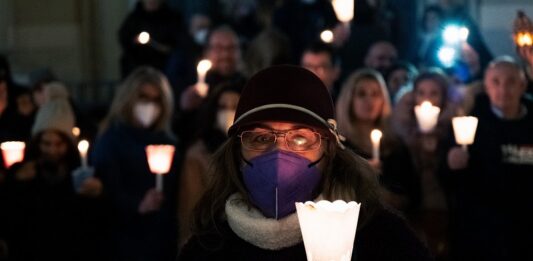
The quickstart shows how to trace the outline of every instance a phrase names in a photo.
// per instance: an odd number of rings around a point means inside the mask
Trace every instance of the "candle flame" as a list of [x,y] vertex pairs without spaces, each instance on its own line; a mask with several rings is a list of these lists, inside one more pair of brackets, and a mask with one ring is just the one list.
[[526,46],[533,46],[533,36],[531,33],[527,32],[518,32],[516,36],[516,41],[517,45],[521,47]]
[[211,61],[204,59],[199,62],[197,66],[197,70],[198,74],[206,75],[207,71],[211,69],[212,65]]
[[150,34],[144,31],[139,34],[137,39],[139,43],[143,44],[147,44],[150,40]]
[[84,155],[86,155],[87,152],[89,147],[89,142],[86,140],[82,140],[78,143],[78,147],[77,145],[79,151]]
[[79,128],[77,127],[73,127],[72,129],[72,133],[74,137],[79,137],[79,136],[81,132]]
[[378,129],[374,129],[373,131],[372,129],[371,135],[371,139],[373,143],[378,143],[382,137],[382,132]]
[[333,32],[330,30],[325,30],[321,32],[320,37],[323,42],[328,43],[332,43],[334,38]]

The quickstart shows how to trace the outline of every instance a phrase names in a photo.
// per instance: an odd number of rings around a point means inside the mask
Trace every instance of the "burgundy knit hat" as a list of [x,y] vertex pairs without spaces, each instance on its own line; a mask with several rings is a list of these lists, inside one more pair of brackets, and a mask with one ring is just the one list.
[[244,126],[260,122],[269,121],[295,122],[311,126],[323,131],[331,138],[338,140],[336,125],[334,118],[334,106],[329,92],[321,80],[311,72],[301,67],[289,65],[279,65],[264,69],[255,74],[247,83],[241,94],[237,108],[234,122],[228,133],[230,136],[237,135]]

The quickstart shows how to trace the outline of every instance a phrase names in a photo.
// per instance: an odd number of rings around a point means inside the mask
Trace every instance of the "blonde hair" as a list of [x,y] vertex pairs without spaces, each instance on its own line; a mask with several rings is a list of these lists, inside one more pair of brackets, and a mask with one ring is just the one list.
[[133,121],[133,107],[139,96],[140,90],[145,84],[149,84],[158,88],[161,94],[161,113],[154,124],[154,130],[165,131],[168,135],[173,136],[170,125],[174,107],[173,93],[166,77],[159,71],[151,67],[144,66],[136,69],[128,76],[118,88],[116,92],[109,112],[102,124],[101,129],[101,133],[105,131],[113,123],[118,122],[122,122],[131,124]]
[[359,144],[357,137],[360,137],[356,131],[355,124],[358,120],[353,110],[355,92],[359,82],[363,80],[372,80],[377,82],[380,87],[381,92],[384,102],[381,113],[375,123],[376,128],[380,129],[384,132],[388,132],[389,126],[388,121],[391,114],[391,103],[384,79],[379,72],[373,69],[366,68],[358,70],[351,74],[342,87],[336,106],[336,112],[339,132],[350,140],[355,145]]

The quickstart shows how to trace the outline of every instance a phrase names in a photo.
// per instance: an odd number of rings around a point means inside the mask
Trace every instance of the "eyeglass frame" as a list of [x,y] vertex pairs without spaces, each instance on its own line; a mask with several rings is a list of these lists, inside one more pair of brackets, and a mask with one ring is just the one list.
[[[324,137],[321,133],[313,129],[305,127],[301,127],[287,130],[283,130],[265,129],[264,133],[270,133],[274,135],[274,140],[269,147],[269,148],[262,150],[253,149],[248,147],[244,144],[242,134],[246,132],[258,132],[260,131],[249,130],[243,131],[236,136],[240,138],[241,145],[246,149],[252,151],[261,152],[265,152],[274,147],[277,142],[278,137],[284,137],[284,142],[289,151],[299,153],[313,151],[317,150],[321,147],[322,143],[322,139],[327,140],[329,137]],[[314,134],[318,135],[318,144],[316,148],[308,150],[295,150],[291,149],[287,140],[285,137],[288,132],[294,131],[304,129],[309,130]]]

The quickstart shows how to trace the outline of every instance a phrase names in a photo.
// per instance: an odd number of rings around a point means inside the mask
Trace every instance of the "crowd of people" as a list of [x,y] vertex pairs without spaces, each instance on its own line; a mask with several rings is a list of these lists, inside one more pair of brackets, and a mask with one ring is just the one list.
[[[319,199],[355,201],[362,203],[352,259],[363,260],[533,260],[529,245],[533,240],[533,204],[530,199],[533,178],[533,46],[516,46],[518,61],[508,56],[493,58],[476,25],[457,1],[443,0],[424,9],[419,25],[407,23],[395,1],[355,0],[356,16],[349,26],[340,22],[328,0],[242,1],[186,1],[174,7],[160,0],[140,0],[117,31],[123,54],[118,64],[122,78],[104,118],[80,109],[61,80],[48,73],[25,87],[14,81],[7,58],[0,55],[0,141],[22,141],[26,144],[23,161],[10,165],[0,156],[0,260],[211,260],[216,259],[305,260],[305,251],[293,203]],[[165,175],[162,189],[158,189],[147,160],[145,146],[152,144],[170,144],[176,147],[170,171]],[[457,54],[451,64],[442,61],[437,52],[444,42],[442,31],[448,21],[458,22],[471,32],[456,48]],[[463,148],[456,143],[452,125],[452,117],[472,115],[479,119],[473,144]],[[414,109],[426,101],[440,109],[434,128],[422,130]],[[88,164],[84,164],[76,146],[82,138],[90,141]],[[203,58],[212,62],[206,76],[197,75],[196,64]],[[383,132],[377,157],[371,137],[374,128]],[[333,32],[333,41],[327,43],[319,37],[324,29]],[[411,30],[418,33],[413,41],[398,33]]]

